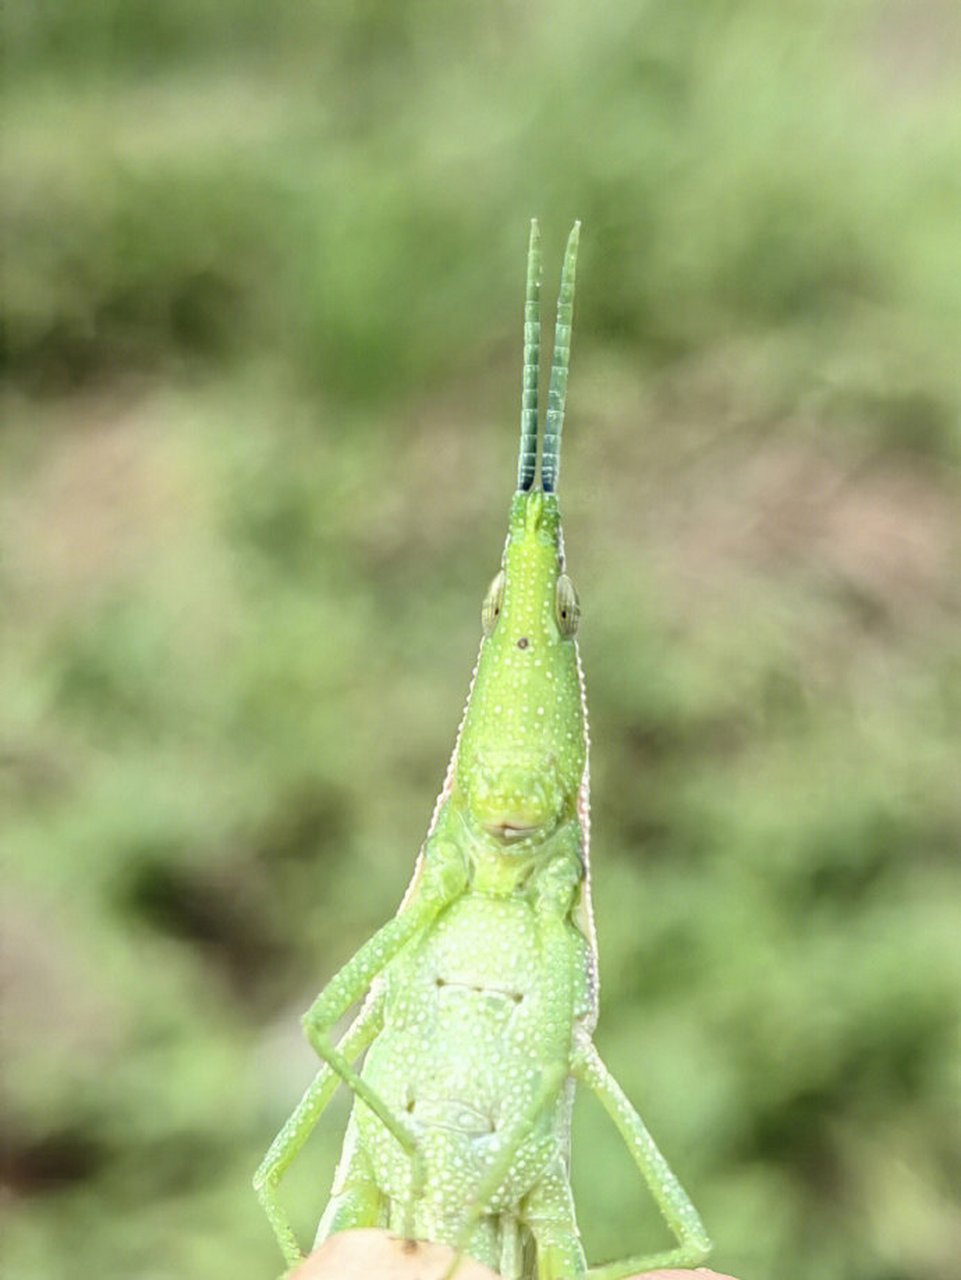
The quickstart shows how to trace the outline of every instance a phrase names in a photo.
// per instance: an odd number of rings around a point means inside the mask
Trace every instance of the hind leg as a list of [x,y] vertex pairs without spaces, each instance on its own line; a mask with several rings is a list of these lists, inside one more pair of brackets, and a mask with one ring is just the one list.
[[634,1256],[589,1270],[591,1280],[625,1280],[637,1272],[663,1268],[695,1267],[709,1255],[712,1245],[695,1208],[659,1150],[641,1118],[607,1069],[589,1038],[583,1036],[579,1045],[574,1065],[575,1075],[591,1089],[608,1112],[666,1221],[678,1242],[675,1248],[653,1254]]

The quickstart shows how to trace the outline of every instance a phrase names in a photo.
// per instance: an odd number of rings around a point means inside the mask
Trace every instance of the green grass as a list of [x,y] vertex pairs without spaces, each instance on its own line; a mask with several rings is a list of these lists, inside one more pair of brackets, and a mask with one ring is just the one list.
[[[514,468],[526,220],[538,213],[555,267],[571,217],[584,222],[563,487],[570,568],[580,591],[594,749],[594,872],[602,971],[600,1046],[683,1177],[718,1242],[717,1266],[747,1280],[939,1280],[961,1276],[953,1199],[961,1147],[953,1063],[961,972],[957,792],[961,266],[961,104],[949,71],[958,28],[948,7],[760,3],[447,6],[114,4],[36,5],[6,19],[3,516],[0,800],[7,857],[8,1268],[18,1279],[273,1276],[279,1263],[248,1178],[312,1069],[297,1017],[326,978],[397,906],[439,786],[476,648],[480,600],[498,559]],[[604,1119],[586,1102],[576,1118],[574,1178],[584,1236],[595,1259],[641,1247],[661,1230]],[[347,1109],[342,1099],[289,1179],[288,1199],[306,1241],[323,1204]]]

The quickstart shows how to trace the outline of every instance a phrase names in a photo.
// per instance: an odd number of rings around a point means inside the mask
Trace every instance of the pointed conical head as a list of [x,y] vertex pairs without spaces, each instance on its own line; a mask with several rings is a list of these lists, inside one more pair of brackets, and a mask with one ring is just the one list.
[[459,745],[456,780],[474,824],[506,842],[543,838],[574,812],[587,758],[586,729],[575,635],[579,610],[576,595],[563,566],[561,518],[556,496],[535,491],[514,496],[501,570],[492,583],[482,611],[485,635]]
[[579,606],[573,584],[565,572],[561,515],[556,492],[568,368],[579,223],[575,224],[568,241],[562,273],[542,470],[543,491],[533,488],[536,460],[540,253],[537,221],[531,223],[525,311],[523,401],[518,487],[511,506],[508,535],[500,569],[490,586],[482,611],[484,635],[476,675],[460,736],[454,782],[474,826],[508,845],[527,846],[550,834],[562,821],[575,814],[587,760],[587,728],[576,640]]

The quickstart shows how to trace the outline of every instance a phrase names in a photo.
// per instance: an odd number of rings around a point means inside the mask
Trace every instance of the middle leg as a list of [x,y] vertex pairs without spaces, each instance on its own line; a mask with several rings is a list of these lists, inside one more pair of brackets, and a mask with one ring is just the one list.
[[536,1245],[536,1280],[581,1280],[586,1275],[587,1265],[576,1222],[574,1203],[567,1168],[559,1154],[525,1202],[523,1217],[530,1230]]
[[319,1224],[314,1244],[315,1248],[330,1236],[340,1231],[363,1227],[386,1226],[386,1202],[375,1181],[369,1159],[360,1142],[355,1113],[352,1113],[345,1138],[342,1155],[336,1172],[331,1196]]

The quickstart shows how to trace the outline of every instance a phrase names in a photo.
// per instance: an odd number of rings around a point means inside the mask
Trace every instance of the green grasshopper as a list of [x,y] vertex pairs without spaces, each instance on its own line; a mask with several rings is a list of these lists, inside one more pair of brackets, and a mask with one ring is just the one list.
[[[278,1183],[343,1080],[356,1095],[332,1194],[319,1226],[316,1242],[345,1229],[373,1226],[454,1246],[511,1280],[617,1280],[649,1267],[697,1265],[712,1247],[697,1212],[591,1041],[598,1013],[597,953],[590,895],[588,734],[584,683],[575,637],[581,608],[565,562],[557,487],[568,374],[579,222],[571,230],[562,270],[539,485],[535,486],[538,427],[540,241],[533,221],[528,252],[520,448],[517,483],[501,565],[483,601],[481,647],[455,748],[411,882],[398,911],[329,982],[302,1020],[307,1038],[324,1064],[266,1154],[253,1183],[289,1265],[300,1262],[301,1251],[277,1195]],[[569,1175],[570,1127],[575,1081],[588,1086],[606,1108],[677,1241],[676,1247],[588,1269],[576,1222]],[[361,1012],[336,1046],[331,1035],[339,1019],[362,998]],[[351,1065],[366,1051],[362,1072]]]

